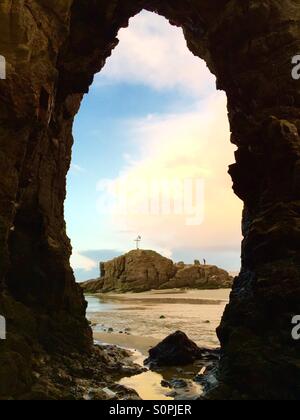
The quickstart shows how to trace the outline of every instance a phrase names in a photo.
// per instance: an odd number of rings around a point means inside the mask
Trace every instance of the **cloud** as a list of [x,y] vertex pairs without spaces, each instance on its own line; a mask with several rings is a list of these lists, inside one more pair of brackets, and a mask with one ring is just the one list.
[[93,250],[81,251],[81,255],[82,255],[93,260],[97,262],[98,266],[99,262],[103,262],[108,261],[121,255],[122,255],[122,251],[116,250],[109,250],[101,249],[99,250]]
[[[230,144],[230,130],[227,116],[226,97],[222,92],[215,92],[205,102],[205,108],[202,102],[195,103],[194,111],[158,116],[136,120],[129,123],[131,137],[136,147],[136,154],[135,159],[126,162],[119,177],[115,179],[107,192],[111,196],[113,189],[112,185],[134,185],[144,181],[145,185],[151,180],[175,180],[198,179],[203,180],[205,186],[204,205],[204,222],[198,226],[188,226],[186,222],[186,215],[181,215],[120,214],[112,215],[110,222],[111,230],[125,228],[143,235],[142,247],[155,249],[170,257],[175,248],[195,248],[208,250],[217,247],[219,254],[223,250],[239,249],[241,238],[241,231],[240,224],[242,209],[242,202],[233,194],[231,177],[227,174],[228,167],[234,160],[234,146]],[[141,188],[138,195],[134,197],[136,208],[149,200],[149,189]],[[124,235],[124,239],[131,240],[129,236]],[[101,198],[106,193],[102,191]]]
[[146,85],[158,90],[167,89],[178,89],[185,93],[196,95],[202,94],[215,86],[215,79],[206,66],[205,62],[196,57],[189,51],[181,29],[170,25],[166,19],[158,15],[145,11],[131,19],[129,28],[121,29],[118,37],[120,42],[116,49],[108,60],[104,69],[96,78],[96,84],[100,85],[107,83],[136,83]]
[[85,169],[79,165],[74,163],[72,163],[71,166],[71,170],[76,173],[84,173],[85,171]]
[[74,250],[72,255],[71,258],[71,264],[74,270],[79,269],[88,272],[92,270],[97,267],[97,262],[94,260],[90,258],[75,250]]
[[186,263],[193,263],[196,258],[202,262],[204,258],[208,264],[216,265],[225,269],[236,275],[240,268],[239,261],[241,252],[240,247],[230,249],[222,248],[206,248],[204,245],[203,247],[187,248],[174,248],[172,258],[176,261],[183,261]]
[[[123,162],[119,176],[114,178],[107,189],[98,191],[99,198],[109,201],[116,196],[116,185],[134,185],[138,181],[146,184],[154,180],[176,180],[180,182],[190,179],[204,181],[204,222],[196,226],[188,226],[186,214],[169,215],[159,214],[111,214],[99,217],[99,225],[90,236],[92,247],[97,247],[100,241],[107,247],[125,252],[134,247],[133,240],[138,234],[142,235],[142,247],[146,249],[154,249],[164,255],[175,259],[204,258],[229,268],[238,269],[241,234],[240,223],[243,203],[233,194],[231,180],[227,172],[228,165],[234,162],[234,146],[230,144],[230,132],[226,104],[226,94],[215,91],[215,77],[210,73],[203,61],[195,57],[189,52],[181,29],[171,26],[163,17],[143,11],[141,14],[131,19],[129,28],[123,29],[119,32],[120,43],[102,71],[95,79],[96,94],[101,94],[101,86],[120,83],[129,85],[142,84],[156,90],[175,90],[178,95],[178,102],[174,101],[169,108],[169,112],[164,114],[151,114],[139,119],[128,120],[126,125],[122,119],[122,129],[126,130],[125,140],[128,144],[128,153],[122,152]],[[75,269],[80,279],[98,271],[98,262],[104,259],[99,251],[81,251],[74,255]],[[134,200],[137,207],[143,205],[153,194],[145,186]],[[101,240],[98,229],[101,225]],[[187,108],[182,109],[182,102]]]
[[79,282],[86,281],[90,279],[95,279],[99,277],[99,263],[102,262],[108,261],[121,255],[124,251],[99,249],[100,250],[88,250],[77,252],[79,251],[74,251],[71,260],[71,264],[73,268],[76,280]]
[[90,280],[93,280],[99,278],[99,270],[96,268],[94,268],[94,269],[87,272],[86,270],[82,269],[73,269],[75,277],[75,278],[78,283],[83,282]]

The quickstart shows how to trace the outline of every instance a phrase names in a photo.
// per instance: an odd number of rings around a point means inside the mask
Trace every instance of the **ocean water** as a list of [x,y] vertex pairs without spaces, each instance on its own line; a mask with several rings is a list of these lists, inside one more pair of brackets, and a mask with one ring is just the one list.
[[85,296],[86,300],[88,304],[88,310],[87,308],[88,316],[92,316],[94,314],[112,311],[118,307],[112,303],[104,302],[103,300],[93,296]]

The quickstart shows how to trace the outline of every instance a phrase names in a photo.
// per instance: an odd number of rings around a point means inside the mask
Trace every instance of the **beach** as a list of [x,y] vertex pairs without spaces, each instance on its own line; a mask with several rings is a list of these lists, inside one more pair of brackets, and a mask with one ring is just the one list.
[[201,347],[218,347],[219,343],[216,332],[225,307],[228,302],[230,290],[219,289],[221,290],[182,290],[154,291],[137,294],[130,293],[126,294],[111,294],[86,296],[88,303],[88,318],[93,327],[95,340],[138,350],[147,355],[148,349],[173,332],[180,330],[184,332]]

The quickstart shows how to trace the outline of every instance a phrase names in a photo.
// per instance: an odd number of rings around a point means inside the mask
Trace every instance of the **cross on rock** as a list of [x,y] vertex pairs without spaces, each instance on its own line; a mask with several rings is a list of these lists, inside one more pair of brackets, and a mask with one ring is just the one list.
[[135,238],[136,246],[137,250],[141,249],[139,247],[139,246],[142,239],[141,236],[138,236],[136,240]]

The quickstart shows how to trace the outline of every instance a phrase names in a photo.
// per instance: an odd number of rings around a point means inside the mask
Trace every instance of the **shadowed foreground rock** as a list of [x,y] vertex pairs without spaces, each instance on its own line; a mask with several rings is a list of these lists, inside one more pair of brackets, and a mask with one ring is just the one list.
[[155,289],[192,288],[196,289],[211,289],[228,288],[232,287],[233,279],[226,271],[215,266],[207,265],[202,265],[198,262],[193,265],[189,265],[182,263],[174,264],[173,261],[151,250],[134,250],[124,255],[107,262],[100,264],[101,270],[101,279],[89,281],[81,284],[82,289],[85,293],[132,292],[143,292]]
[[[17,352],[5,353],[0,357],[1,393],[1,399],[12,399],[14,388],[18,386],[19,398],[23,400],[106,400],[115,399],[136,400],[140,398],[135,391],[128,389],[116,384],[123,376],[127,377],[140,374],[145,370],[130,360],[130,352],[111,346],[106,347],[94,346],[89,354],[74,352],[67,354],[56,353],[50,354],[41,350],[31,358],[31,370],[27,374],[26,367],[18,356]],[[11,376],[11,371],[15,371],[15,376]],[[19,374],[24,382],[19,381]],[[29,348],[26,352],[29,356]]]
[[144,371],[140,366],[134,364],[130,359],[130,352],[118,348],[114,346],[102,347],[95,346],[92,353],[88,356],[83,356],[77,353],[72,353],[68,355],[58,357],[57,355],[50,356],[45,354],[34,368],[34,372],[37,379],[30,392],[24,395],[22,399],[35,400],[129,400],[138,400],[140,396],[134,391],[116,384],[124,376],[128,377],[140,374]]
[[214,350],[202,349],[198,347],[196,343],[189,339],[186,334],[180,331],[178,331],[169,336],[156,346],[149,351],[149,358],[144,361],[145,365],[149,365],[153,368],[157,367],[174,366],[183,366],[191,364],[198,360],[202,359],[206,361],[211,360],[215,361],[219,359],[219,350]]

